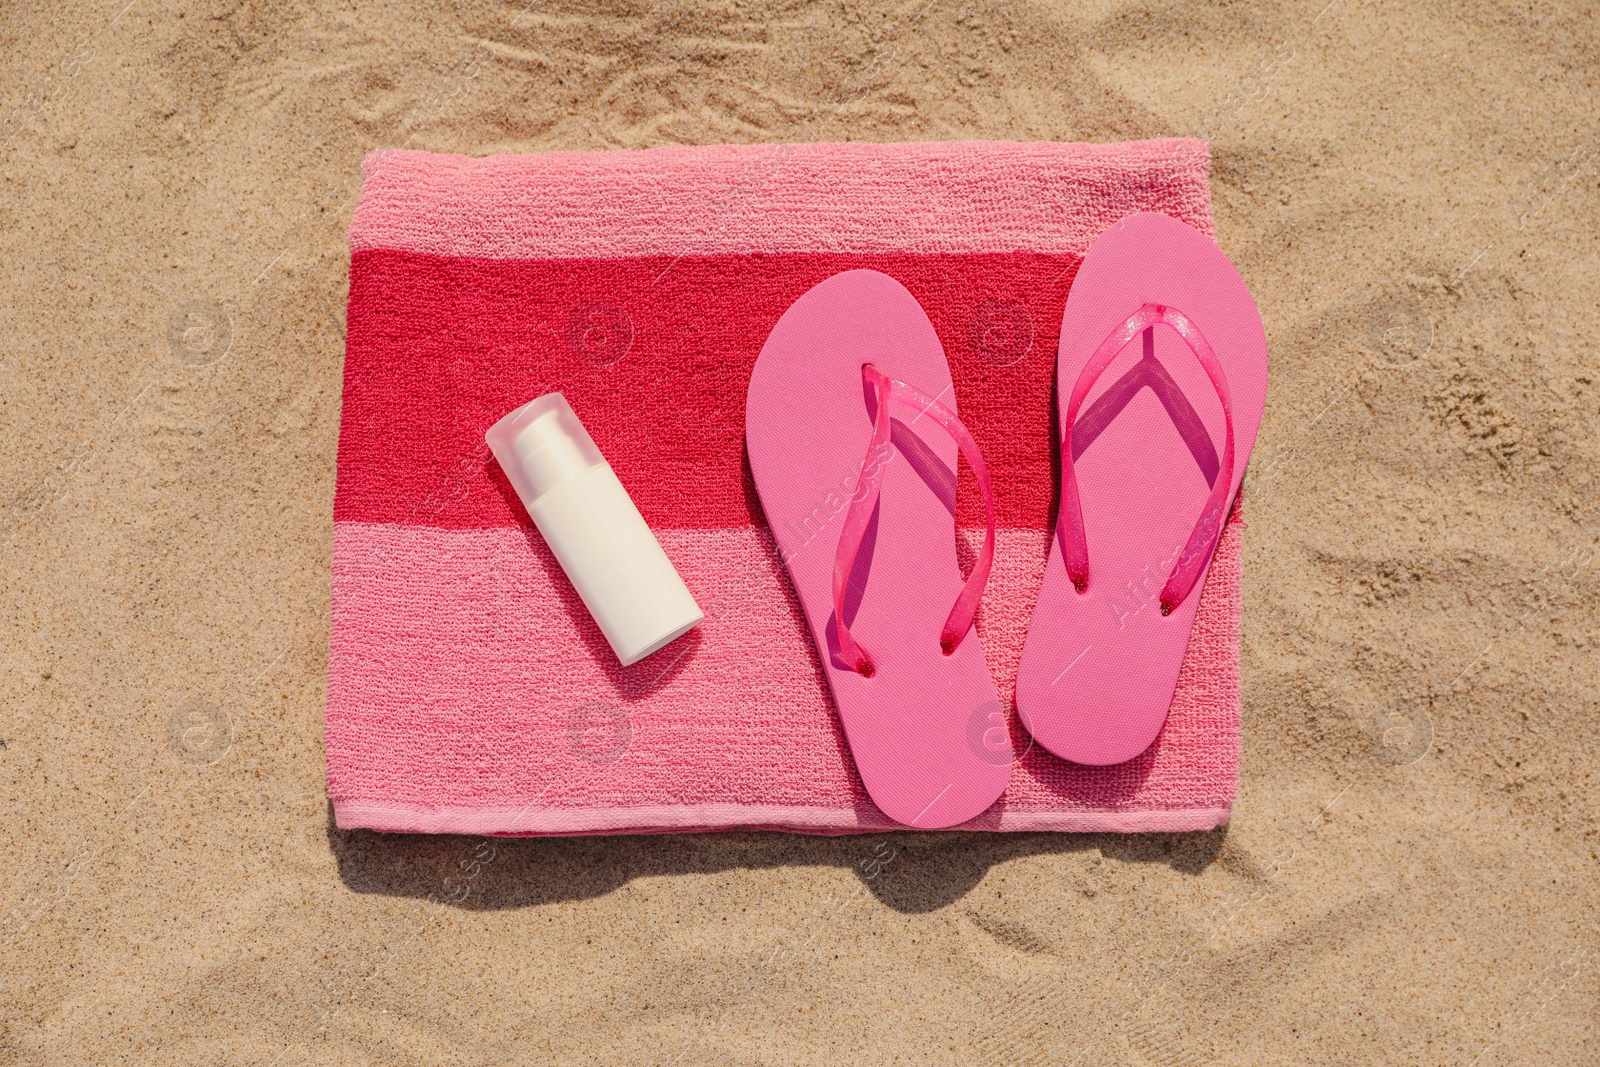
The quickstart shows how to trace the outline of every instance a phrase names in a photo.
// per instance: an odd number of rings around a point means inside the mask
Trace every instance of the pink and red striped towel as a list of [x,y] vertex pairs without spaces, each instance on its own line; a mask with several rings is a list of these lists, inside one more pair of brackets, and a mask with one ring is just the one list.
[[[743,400],[752,364],[777,317],[812,285],[841,270],[869,267],[899,278],[925,307],[949,354],[960,413],[979,441],[997,487],[1001,532],[979,633],[1007,703],[1046,556],[1054,503],[1052,379],[1062,307],[1083,252],[1104,228],[1133,211],[1163,211],[1211,233],[1206,144],[1188,139],[1107,145],[952,143],[737,146],[472,158],[393,150],[370,154],[354,221],[342,424],[338,458],[326,738],[329,791],[341,828],[488,834],[642,833],[753,827],[828,834],[879,830],[892,825],[870,802],[853,769],[814,654],[751,487],[743,456]],[[708,615],[699,629],[640,664],[621,670],[484,446],[484,429],[510,409],[552,389],[566,393]],[[967,829],[1177,832],[1225,823],[1236,791],[1239,743],[1240,548],[1237,523],[1228,526],[1211,569],[1171,714],[1159,739],[1141,758],[1109,769],[1068,765],[1014,736],[1021,757],[1005,795]],[[981,505],[963,467],[958,520],[973,547],[981,540]]]

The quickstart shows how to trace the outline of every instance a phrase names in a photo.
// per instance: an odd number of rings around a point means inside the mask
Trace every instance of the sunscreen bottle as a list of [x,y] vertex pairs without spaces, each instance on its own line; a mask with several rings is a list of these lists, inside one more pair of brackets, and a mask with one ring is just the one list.
[[550,393],[531,401],[502,418],[486,432],[487,443],[540,532],[624,667],[658,650],[700,623],[704,615],[617,477],[562,394]]

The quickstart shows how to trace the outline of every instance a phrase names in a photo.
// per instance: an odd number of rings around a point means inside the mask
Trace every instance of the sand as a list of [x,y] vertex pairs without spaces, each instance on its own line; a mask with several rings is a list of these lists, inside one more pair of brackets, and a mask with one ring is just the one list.
[[[0,288],[0,574],[3,578],[0,773],[6,810],[0,1064],[395,1064],[605,1063],[1582,1064],[1600,1062],[1600,860],[1595,472],[1600,392],[1592,309],[1600,305],[1600,19],[1584,4],[1075,4],[728,5],[310,4],[94,0],[83,5],[8,4],[0,14]],[[382,145],[477,153],[734,141],[1000,138],[1102,141],[1185,133],[1213,140],[1217,234],[1258,297],[1274,358],[1272,393],[1246,490],[1244,774],[1231,826],[1202,835],[804,838],[762,834],[541,841],[387,837],[331,829],[320,746],[349,219],[362,153]]]

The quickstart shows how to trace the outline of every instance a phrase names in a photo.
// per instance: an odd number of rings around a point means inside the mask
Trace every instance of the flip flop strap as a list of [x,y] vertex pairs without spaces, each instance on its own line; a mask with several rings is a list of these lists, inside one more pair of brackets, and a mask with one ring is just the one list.
[[891,399],[934,419],[956,442],[961,454],[965,455],[984,494],[987,525],[985,543],[946,620],[939,641],[945,654],[951,654],[970,630],[992,566],[995,541],[995,499],[990,479],[976,441],[951,409],[912,386],[888,376],[869,363],[862,368],[863,380],[873,388],[876,404],[873,433],[841,532],[836,552],[833,580],[834,617],[841,654],[856,672],[870,678],[875,670],[870,657],[851,633],[845,621],[845,596],[858,552],[881,491],[883,472],[893,451],[889,403]]
[[1226,441],[1220,469],[1201,513],[1159,596],[1162,615],[1168,615],[1188,596],[1204,568],[1220,530],[1231,488],[1235,449],[1230,392],[1223,367],[1198,326],[1176,309],[1161,304],[1145,304],[1111,332],[1085,365],[1072,390],[1065,421],[1061,510],[1059,520],[1060,536],[1066,570],[1078,594],[1086,591],[1089,579],[1088,550],[1071,444],[1074,425],[1081,405],[1096,382],[1122,349],[1143,331],[1163,324],[1171,329],[1186,343],[1210,380],[1221,403],[1226,425]]

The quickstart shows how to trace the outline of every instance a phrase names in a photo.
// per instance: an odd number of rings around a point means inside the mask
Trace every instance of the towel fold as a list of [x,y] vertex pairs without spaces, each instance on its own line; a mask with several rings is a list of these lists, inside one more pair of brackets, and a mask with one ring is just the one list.
[[[1163,140],[1108,145],[951,143],[730,146],[470,158],[400,150],[371,153],[351,230],[351,283],[335,514],[326,740],[329,792],[341,828],[489,834],[647,833],[750,827],[833,834],[893,827],[871,803],[854,771],[813,649],[749,481],[743,454],[744,394],[753,362],[777,317],[811,286],[842,269],[875,268],[903,282],[927,311],[950,357],[958,411],[981,445],[995,485],[1001,531],[978,629],[1021,755],[1003,798],[965,829],[1178,832],[1226,823],[1236,791],[1239,748],[1240,528],[1236,511],[1210,569],[1171,712],[1161,736],[1142,757],[1112,768],[1076,767],[1031,746],[1009,705],[1018,659],[1045,563],[1056,492],[1051,391],[1062,306],[1083,253],[1105,227],[1135,211],[1162,211],[1212,233],[1204,142]],[[630,668],[621,668],[484,446],[483,431],[512,408],[553,389],[565,392],[708,616],[696,631]],[[981,543],[982,504],[963,467],[957,507],[964,566]]]

